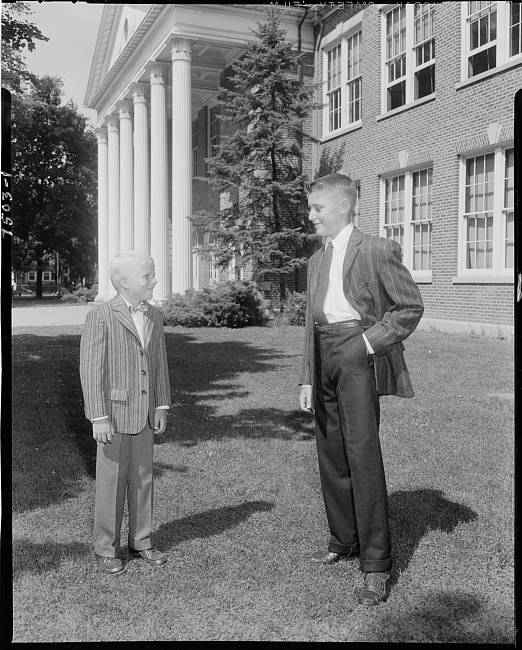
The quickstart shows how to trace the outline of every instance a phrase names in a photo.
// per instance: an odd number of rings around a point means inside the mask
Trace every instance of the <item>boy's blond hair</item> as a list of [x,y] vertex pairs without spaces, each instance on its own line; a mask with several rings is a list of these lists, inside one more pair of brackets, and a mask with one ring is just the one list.
[[124,251],[119,253],[111,260],[109,270],[110,280],[117,292],[120,288],[119,283],[121,277],[125,277],[125,269],[132,265],[137,265],[143,263],[154,263],[153,257],[144,252],[132,250],[130,251]]
[[351,178],[343,174],[337,173],[332,173],[317,179],[309,184],[306,189],[307,193],[310,194],[315,191],[330,190],[338,190],[350,203],[350,214],[354,213],[357,200],[357,189],[355,184]]

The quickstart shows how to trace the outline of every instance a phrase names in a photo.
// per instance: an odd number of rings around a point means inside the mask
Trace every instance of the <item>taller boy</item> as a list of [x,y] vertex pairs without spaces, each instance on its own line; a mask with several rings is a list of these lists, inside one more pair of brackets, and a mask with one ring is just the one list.
[[118,555],[125,498],[127,493],[129,520],[128,544],[130,552],[138,555],[149,564],[160,565],[167,561],[165,555],[152,547],[151,538],[153,499],[153,435],[165,431],[170,400],[170,390],[162,315],[160,310],[149,304],[156,283],[153,259],[148,254],[128,250],[115,256],[110,265],[110,279],[118,293],[111,301],[103,303],[88,313],[80,347],[80,374],[85,403],[85,415],[92,422],[93,437],[97,442],[95,512],[94,521],[94,551],[97,564],[108,574],[118,574],[125,569]]
[[349,177],[340,174],[330,174],[314,182],[309,188],[308,201],[311,220],[326,244],[309,260],[305,343],[301,379],[300,405],[303,410],[315,410],[317,451],[322,489],[331,536],[328,549],[315,552],[310,559],[328,564],[345,557],[359,557],[360,569],[366,576],[358,597],[360,604],[373,605],[387,599],[387,582],[392,564],[386,484],[379,438],[379,395],[392,394],[408,398],[414,395],[404,358],[402,341],[413,332],[423,314],[423,302],[419,291],[409,272],[402,264],[400,245],[392,240],[362,233],[352,223],[356,199],[356,187]]

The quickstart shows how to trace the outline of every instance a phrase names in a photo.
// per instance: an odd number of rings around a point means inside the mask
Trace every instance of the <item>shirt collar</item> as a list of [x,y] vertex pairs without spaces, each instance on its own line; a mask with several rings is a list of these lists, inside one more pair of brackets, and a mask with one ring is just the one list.
[[346,245],[352,233],[353,229],[353,223],[348,223],[339,233],[333,240],[329,235],[326,239],[325,244],[325,248],[327,247],[329,242],[331,241],[333,245],[335,251],[338,252]]

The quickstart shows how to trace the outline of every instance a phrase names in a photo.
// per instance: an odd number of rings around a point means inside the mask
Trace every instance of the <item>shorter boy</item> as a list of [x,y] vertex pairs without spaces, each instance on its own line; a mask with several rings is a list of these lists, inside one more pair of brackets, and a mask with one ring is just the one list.
[[159,309],[147,303],[151,298],[156,284],[154,262],[148,254],[136,251],[128,251],[117,254],[110,263],[110,280],[118,293],[113,299],[94,308],[88,313],[80,347],[80,375],[85,404],[85,416],[92,422],[93,438],[97,441],[96,486],[93,547],[97,563],[105,573],[113,575],[124,571],[124,566],[118,555],[125,498],[127,494],[129,520],[128,546],[131,553],[136,554],[149,564],[159,566],[167,561],[166,556],[151,545],[153,497],[153,435],[163,433],[167,423],[167,411],[170,405],[170,390],[162,314]]

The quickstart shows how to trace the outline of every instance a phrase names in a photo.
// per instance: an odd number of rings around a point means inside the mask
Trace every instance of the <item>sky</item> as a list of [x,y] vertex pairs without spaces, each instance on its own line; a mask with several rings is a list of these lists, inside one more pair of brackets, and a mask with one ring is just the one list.
[[25,60],[29,70],[39,76],[47,74],[61,77],[63,81],[64,103],[71,99],[77,104],[79,112],[88,117],[93,126],[96,120],[96,111],[83,108],[84,100],[99,27],[104,4],[100,3],[46,1],[42,2],[28,1],[33,13],[21,18],[36,25],[49,41],[36,41],[36,49],[32,52],[26,51]]

